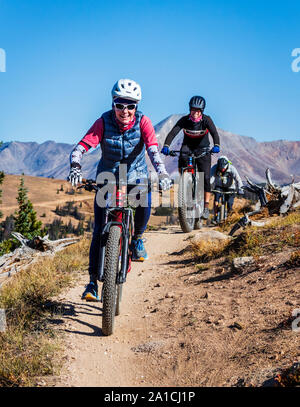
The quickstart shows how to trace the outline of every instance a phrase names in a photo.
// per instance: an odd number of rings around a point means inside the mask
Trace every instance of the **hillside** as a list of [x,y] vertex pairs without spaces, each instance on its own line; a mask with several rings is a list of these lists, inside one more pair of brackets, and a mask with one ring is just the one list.
[[[94,195],[90,193],[81,191],[82,193],[74,195],[68,194],[72,189],[70,184],[63,180],[51,179],[42,177],[38,177],[23,175],[25,187],[28,189],[28,198],[33,204],[34,210],[37,212],[38,220],[42,221],[43,225],[50,223],[56,218],[58,218],[54,211],[58,205],[63,206],[66,202],[71,201],[78,202],[78,206],[82,202],[81,212],[91,215],[93,211],[93,203]],[[11,215],[19,207],[16,199],[20,182],[20,176],[6,174],[2,186],[1,184],[2,194],[2,204],[0,204],[1,211],[3,214],[3,220],[7,216]],[[64,223],[68,222],[70,218],[65,216],[63,219]],[[79,222],[73,218],[72,221],[75,225]]]
[[[239,171],[243,180],[246,174],[255,182],[265,182],[265,170],[267,166],[271,169],[273,180],[279,184],[291,182],[291,173],[295,176],[296,181],[300,180],[300,141],[292,142],[283,140],[270,142],[258,142],[253,138],[237,135],[218,128],[221,141],[221,154],[228,156]],[[69,169],[69,156],[73,146],[65,143],[57,143],[53,141],[48,141],[41,144],[15,141],[3,144],[0,148],[0,169],[9,174],[22,174],[23,172],[27,175],[60,179],[66,179]],[[101,150],[98,148],[84,155],[83,162],[83,176],[87,178],[94,178],[98,161],[101,156]],[[162,146],[167,134],[176,122],[182,115],[170,115],[156,125],[155,129],[160,146]],[[177,171],[177,159],[167,157],[165,161],[167,168],[170,173]],[[180,147],[183,135],[181,131],[173,142],[172,148],[176,149]],[[214,164],[218,156],[216,155],[212,157]],[[149,169],[153,169],[148,159]]]
[[[62,206],[69,201],[74,201],[77,206],[81,205],[80,212],[86,215],[86,220],[93,216],[93,204],[95,193],[88,192],[83,189],[75,194],[69,194],[73,189],[68,181],[64,180],[24,175],[23,175],[25,186],[28,190],[28,198],[33,204],[34,209],[37,213],[38,219],[45,225],[52,222],[56,218],[60,217],[54,212],[57,206]],[[0,209],[3,214],[2,221],[7,216],[13,214],[18,207],[17,199],[18,190],[20,183],[20,175],[14,175],[6,174],[2,186],[1,184],[2,194],[2,204],[0,204]],[[150,219],[149,225],[154,226],[162,220],[166,220],[166,217],[154,216]],[[62,219],[64,223],[68,223],[70,219],[74,225],[78,225],[78,220],[65,216]],[[158,194],[154,192],[152,202],[154,206],[159,206],[159,201]]]
[[[261,143],[252,138],[234,134],[218,128],[221,146],[221,153],[212,157],[212,162],[215,163],[219,155],[225,155],[231,160],[238,170],[243,180],[245,181],[245,176],[256,182],[265,182],[265,171],[268,166],[271,170],[273,181],[279,184],[288,183],[292,181],[291,173],[295,176],[296,181],[300,180],[300,141],[292,142],[282,140],[278,141],[268,142]],[[156,127],[158,138],[162,146],[168,132],[181,116],[174,115],[159,123]],[[167,167],[170,172],[176,171],[177,167],[177,161],[170,157],[166,157],[165,162]],[[176,150],[180,149],[183,137],[182,131],[177,136],[171,146],[172,149]]]

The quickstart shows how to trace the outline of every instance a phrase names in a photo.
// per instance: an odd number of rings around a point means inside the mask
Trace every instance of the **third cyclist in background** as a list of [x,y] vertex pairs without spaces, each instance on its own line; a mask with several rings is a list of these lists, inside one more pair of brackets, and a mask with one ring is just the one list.
[[[189,102],[189,106],[190,112],[177,121],[175,125],[168,134],[161,152],[165,155],[169,155],[170,145],[181,129],[184,133],[183,141],[178,162],[179,172],[182,167],[187,167],[188,153],[193,153],[198,156],[206,150],[215,153],[220,153],[220,141],[218,132],[210,116],[203,114],[206,104],[205,99],[200,96],[193,96]],[[210,181],[211,161],[211,154],[206,154],[206,155],[196,160],[197,170],[204,173],[204,211],[202,215],[202,219],[208,219],[209,215],[209,201],[211,189]],[[211,150],[210,146],[209,135],[210,134],[213,140],[214,146]]]
[[[242,181],[237,169],[233,166],[231,161],[225,156],[221,156],[211,170],[211,184],[214,185],[214,189],[226,192],[233,192],[233,194],[226,195],[225,199],[227,200],[228,208],[229,213],[232,209],[234,201],[234,191],[239,195],[243,195],[244,194]],[[216,192],[214,202],[214,216],[213,223],[217,222],[216,221],[221,194]]]

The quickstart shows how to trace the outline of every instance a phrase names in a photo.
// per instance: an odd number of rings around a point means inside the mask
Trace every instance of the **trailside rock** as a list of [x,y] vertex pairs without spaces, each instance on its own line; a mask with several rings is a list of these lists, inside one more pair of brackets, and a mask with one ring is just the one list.
[[254,260],[253,256],[250,256],[246,257],[242,257],[234,258],[233,261],[233,267],[235,271],[242,271],[243,268],[250,265],[254,264]]
[[204,231],[200,231],[194,235],[191,239],[192,242],[195,243],[202,240],[203,241],[221,241],[228,240],[232,239],[232,237],[228,235],[215,230],[202,230]]

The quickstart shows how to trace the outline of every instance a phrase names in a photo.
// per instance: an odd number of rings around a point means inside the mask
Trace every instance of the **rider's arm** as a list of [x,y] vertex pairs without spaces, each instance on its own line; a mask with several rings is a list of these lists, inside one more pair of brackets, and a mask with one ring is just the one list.
[[103,122],[102,118],[99,118],[88,131],[82,139],[71,152],[70,159],[71,166],[81,166],[81,162],[83,154],[91,148],[96,148],[99,143],[101,142],[103,133]]
[[215,181],[216,171],[217,166],[216,164],[211,168],[210,179],[210,183],[212,186]]
[[210,116],[206,115],[205,116],[205,123],[206,127],[213,138],[214,146],[220,146],[220,138],[216,127],[213,121]]
[[164,143],[164,147],[165,146],[171,147],[170,146],[172,142],[176,136],[182,129],[184,127],[182,121],[183,123],[183,118],[180,118],[175,125],[170,131],[167,136]]
[[154,128],[150,120],[147,116],[143,116],[141,120],[140,128],[142,137],[144,141],[147,151],[149,157],[153,166],[158,174],[167,174],[167,172],[158,150],[158,144]]
[[234,166],[231,166],[232,171],[233,175],[234,178],[236,182],[236,186],[238,190],[242,189],[243,185],[243,183],[240,176],[238,172]]

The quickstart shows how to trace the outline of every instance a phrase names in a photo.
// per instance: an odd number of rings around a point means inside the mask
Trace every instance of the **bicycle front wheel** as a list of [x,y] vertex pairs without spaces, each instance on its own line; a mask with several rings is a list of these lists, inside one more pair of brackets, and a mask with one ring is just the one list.
[[118,284],[117,287],[117,292],[116,305],[115,316],[116,316],[120,315],[121,309],[121,305],[120,305],[122,297],[122,294],[123,284]]
[[120,268],[120,256],[121,234],[121,230],[119,226],[113,225],[110,229],[106,246],[104,266],[103,296],[102,333],[107,336],[112,335],[114,328],[114,316],[120,311],[119,306],[117,308],[117,303],[119,304],[120,296],[120,291],[119,286],[116,282],[118,272]]

